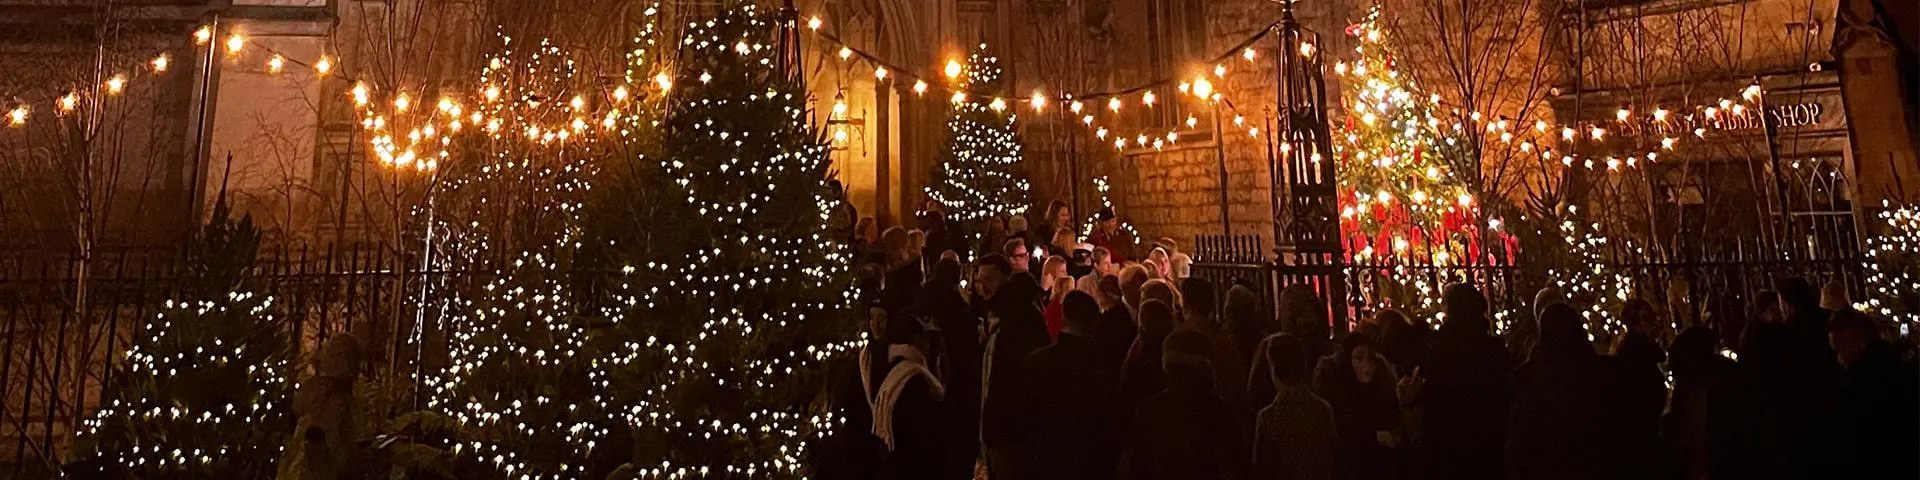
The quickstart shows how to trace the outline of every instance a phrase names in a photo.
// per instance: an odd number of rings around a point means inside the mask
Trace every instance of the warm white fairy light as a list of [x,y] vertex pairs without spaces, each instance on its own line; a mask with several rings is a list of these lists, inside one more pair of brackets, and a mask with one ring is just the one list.
[[167,71],[170,66],[171,60],[170,55],[164,53],[157,56],[149,62],[149,65],[152,70],[157,73],[163,73]]
[[109,95],[117,95],[123,92],[128,82],[127,77],[123,74],[116,74],[105,81],[105,86],[106,90]]

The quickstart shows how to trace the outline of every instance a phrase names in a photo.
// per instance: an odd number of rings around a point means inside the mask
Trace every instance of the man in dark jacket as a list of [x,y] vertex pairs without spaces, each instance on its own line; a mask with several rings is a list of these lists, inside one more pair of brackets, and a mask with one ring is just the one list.
[[[1031,390],[1023,382],[1031,373],[1026,371],[1025,359],[1031,353],[1047,345],[1048,339],[1045,324],[1035,300],[1040,288],[1031,275],[1019,273],[1006,280],[985,302],[990,303],[985,356],[981,438],[988,455],[989,467],[996,478],[1031,479],[1026,456],[1030,426],[1026,421],[1029,410]],[[991,256],[983,260],[982,272],[1002,271],[1008,266],[1004,258]]]
[[1212,370],[1208,363],[1209,338],[1195,331],[1180,331],[1167,337],[1162,364],[1169,377],[1165,390],[1147,399],[1134,413],[1119,476],[1127,480],[1184,479],[1203,480],[1243,478],[1245,444],[1240,442],[1223,403],[1212,391]]
[[1696,326],[1687,329],[1677,336],[1670,351],[1674,385],[1670,411],[1664,422],[1664,444],[1672,448],[1675,470],[1688,480],[1714,479],[1769,480],[1785,478],[1781,465],[1765,399],[1755,381],[1732,360],[1721,355],[1719,337],[1711,328]]
[[1514,363],[1502,340],[1490,334],[1486,299],[1471,285],[1456,284],[1447,288],[1443,297],[1446,319],[1423,358],[1424,365],[1414,371],[1411,382],[1420,386],[1413,395],[1414,404],[1422,409],[1422,428],[1427,453],[1426,470],[1431,480],[1477,480],[1500,477],[1504,463],[1502,458],[1511,393],[1510,377]]
[[938,375],[947,391],[943,401],[950,423],[948,447],[950,458],[946,465],[946,480],[970,480],[973,476],[973,468],[980,449],[978,439],[981,401],[980,397],[983,349],[981,338],[981,320],[968,306],[959,289],[961,267],[955,259],[943,258],[933,266],[928,282],[921,290],[915,311],[924,318],[929,318],[938,326],[944,354],[938,361]]
[[1100,471],[1112,471],[1113,465],[1100,465],[1094,461],[1101,420],[1100,413],[1113,396],[1118,382],[1103,363],[1106,356],[1097,348],[1092,335],[1099,318],[1099,309],[1093,298],[1083,292],[1073,292],[1064,300],[1066,316],[1064,329],[1053,345],[1034,351],[1023,363],[1021,388],[1026,390],[1027,400],[1019,410],[1025,416],[1023,442],[1033,463],[1030,472],[1038,476],[1025,478],[1070,480],[1092,478]]
[[1608,414],[1604,424],[1608,427],[1602,440],[1612,459],[1606,467],[1612,471],[1611,478],[1645,478],[1654,474],[1651,470],[1656,463],[1659,422],[1667,401],[1666,376],[1660,365],[1666,361],[1665,351],[1658,339],[1666,329],[1650,301],[1636,298],[1627,302],[1622,311],[1622,321],[1627,327],[1612,355],[1605,359],[1612,374],[1612,385],[1597,393],[1613,396],[1613,400],[1602,406]]
[[1507,476],[1508,480],[1600,479],[1606,476],[1601,469],[1618,459],[1597,448],[1608,406],[1605,397],[1608,378],[1603,360],[1596,355],[1576,311],[1565,304],[1552,304],[1543,310],[1536,322],[1536,337],[1529,360],[1514,371],[1514,394],[1506,446]]
[[1827,431],[1817,435],[1825,448],[1828,468],[1821,469],[1833,478],[1920,478],[1915,453],[1920,450],[1920,420],[1915,408],[1920,408],[1920,385],[1916,385],[1916,371],[1898,360],[1892,345],[1881,337],[1878,326],[1863,314],[1850,309],[1837,311],[1828,326],[1831,343],[1844,370],[1834,407],[1824,413],[1827,420],[1820,423]]
[[1805,278],[1787,278],[1776,284],[1783,323],[1752,326],[1755,345],[1749,348],[1752,354],[1740,357],[1741,365],[1754,370],[1774,410],[1775,430],[1781,440],[1793,478],[1807,479],[1828,478],[1831,473],[1823,471],[1821,452],[1825,447],[1814,431],[1821,414],[1829,408],[1834,397],[1840,372],[1833,350],[1826,340],[1826,321],[1829,314],[1818,306],[1818,293]]

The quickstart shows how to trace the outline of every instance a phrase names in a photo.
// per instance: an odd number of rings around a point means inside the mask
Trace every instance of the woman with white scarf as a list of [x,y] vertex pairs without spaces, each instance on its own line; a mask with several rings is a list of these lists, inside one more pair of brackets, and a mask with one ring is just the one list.
[[[887,447],[882,479],[933,479],[942,472],[947,434],[944,414],[939,407],[946,390],[933,373],[934,368],[925,354],[924,326],[912,316],[900,315],[888,319],[884,335],[887,341],[887,372],[884,378],[875,378],[864,370],[862,380],[867,392],[873,392],[870,401],[873,421],[870,430]],[[860,354],[864,366],[875,352],[864,350]]]

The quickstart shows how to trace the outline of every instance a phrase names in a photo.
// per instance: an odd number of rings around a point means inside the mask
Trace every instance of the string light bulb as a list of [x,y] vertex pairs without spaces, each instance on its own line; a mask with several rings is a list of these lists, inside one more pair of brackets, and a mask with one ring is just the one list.
[[1073,113],[1077,114],[1081,112],[1084,108],[1082,102],[1076,100],[1069,104],[1069,110]]
[[926,81],[916,80],[911,90],[917,95],[924,95],[928,91],[929,87]]
[[876,67],[874,71],[874,75],[877,80],[885,80],[887,77],[889,72],[886,68],[882,66],[883,67]]
[[356,82],[351,91],[351,95],[354,99],[356,105],[366,105],[369,101],[369,90],[367,86],[364,82]]
[[279,54],[274,54],[269,59],[267,63],[267,69],[269,73],[276,74],[280,73],[284,69],[285,58]]
[[654,78],[654,82],[662,91],[666,91],[670,90],[673,84],[672,78],[666,73],[662,72],[655,75]]
[[1153,91],[1149,90],[1144,92],[1142,96],[1142,100],[1144,104],[1150,107],[1156,103],[1157,97]]
[[1210,98],[1214,92],[1214,88],[1211,82],[1205,78],[1199,78],[1194,81],[1192,85],[1192,90],[1195,95],[1202,98]]
[[10,127],[19,127],[24,126],[29,118],[31,110],[30,106],[25,104],[21,104],[10,110],[7,116]]
[[823,20],[818,16],[814,16],[809,19],[807,23],[807,27],[811,30],[817,31],[823,24]]
[[1117,112],[1122,108],[1122,101],[1117,97],[1110,98],[1107,106],[1111,110]]
[[195,30],[194,35],[195,45],[206,45],[211,39],[213,34],[213,30],[211,26],[204,25]]
[[117,74],[105,81],[106,90],[109,95],[117,95],[123,92],[127,82],[127,77],[123,74]]
[[70,91],[59,98],[56,103],[61,113],[69,113],[77,108],[79,99],[77,92]]
[[318,75],[324,76],[330,74],[333,67],[333,63],[329,55],[321,55],[313,65],[313,71]]
[[1007,108],[1007,104],[1004,99],[1000,98],[995,98],[991,100],[989,107],[995,111],[1003,111]]
[[1035,91],[1030,97],[1029,102],[1031,107],[1037,111],[1044,110],[1047,104],[1047,99],[1043,92]]
[[1250,62],[1255,60],[1257,56],[1256,49],[1249,47],[1242,50],[1242,55],[1244,59]]
[[624,84],[615,88],[612,93],[614,100],[618,102],[624,102],[629,98],[630,92]]
[[403,92],[394,97],[393,104],[397,112],[407,112],[411,105],[410,96]]
[[838,51],[838,56],[843,60],[848,60],[854,53],[850,47],[843,47]]
[[164,73],[170,66],[171,60],[168,54],[162,53],[150,61],[149,64],[152,70],[157,73]]
[[959,61],[950,59],[945,65],[943,73],[950,79],[957,79],[963,72],[964,67]]
[[245,44],[245,39],[241,34],[235,33],[229,36],[226,42],[227,53],[230,55],[239,53]]

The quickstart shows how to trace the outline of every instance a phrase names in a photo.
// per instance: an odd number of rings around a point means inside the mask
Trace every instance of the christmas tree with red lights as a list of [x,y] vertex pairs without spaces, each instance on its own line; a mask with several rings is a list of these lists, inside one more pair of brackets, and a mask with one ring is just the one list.
[[1334,151],[1338,158],[1342,232],[1347,251],[1358,261],[1421,264],[1476,263],[1485,256],[1476,219],[1479,203],[1469,188],[1471,172],[1456,172],[1451,161],[1468,154],[1466,140],[1455,137],[1461,127],[1436,115],[1438,97],[1423,93],[1410,76],[1397,70],[1390,34],[1379,23],[1380,10],[1374,9],[1363,21],[1349,26],[1344,32],[1354,39],[1356,58],[1335,65],[1340,82],[1340,102],[1346,118],[1333,121]]

